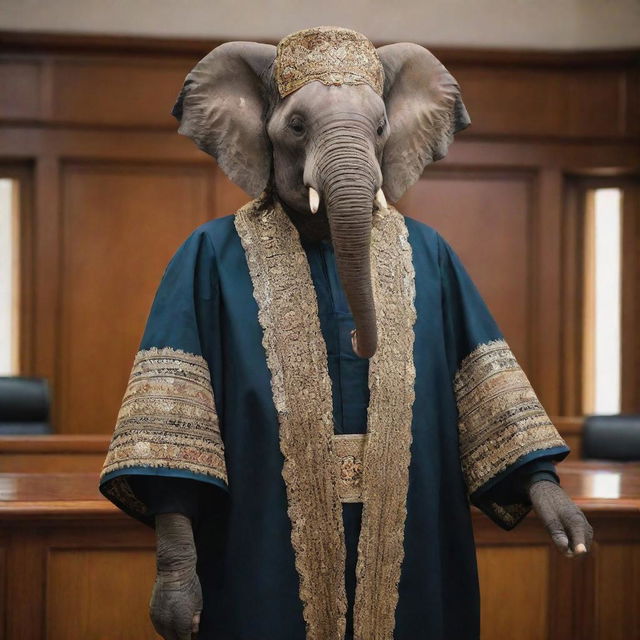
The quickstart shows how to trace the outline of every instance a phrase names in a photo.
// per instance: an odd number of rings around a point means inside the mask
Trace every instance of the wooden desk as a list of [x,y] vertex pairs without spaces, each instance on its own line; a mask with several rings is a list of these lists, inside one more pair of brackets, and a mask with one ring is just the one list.
[[[68,474],[0,474],[0,570],[6,577],[0,581],[0,615],[6,640],[143,640],[157,638],[147,618],[148,601],[154,574],[153,533],[121,513],[98,494],[96,473]],[[638,640],[640,636],[640,465],[565,463],[560,468],[563,485],[588,515],[596,531],[596,542],[591,556],[573,561],[564,558],[550,546],[548,536],[534,516],[528,517],[513,533],[502,532],[477,510],[473,512],[482,590],[482,640]]]
[[481,583],[483,640],[640,640],[640,464],[566,462],[559,466],[562,485],[586,514],[595,530],[595,540],[591,555],[569,560],[555,551],[538,519],[532,514],[512,532],[501,531],[479,512],[474,511],[474,526]]

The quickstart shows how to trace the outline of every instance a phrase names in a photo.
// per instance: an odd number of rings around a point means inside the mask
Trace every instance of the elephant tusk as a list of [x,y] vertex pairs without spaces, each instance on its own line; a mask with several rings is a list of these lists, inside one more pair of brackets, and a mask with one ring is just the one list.
[[312,215],[313,214],[317,213],[319,206],[320,201],[320,197],[317,191],[311,187],[309,187],[309,204]]
[[388,207],[386,199],[382,190],[383,189],[379,189],[376,194],[375,199],[375,201],[380,209],[387,209]]

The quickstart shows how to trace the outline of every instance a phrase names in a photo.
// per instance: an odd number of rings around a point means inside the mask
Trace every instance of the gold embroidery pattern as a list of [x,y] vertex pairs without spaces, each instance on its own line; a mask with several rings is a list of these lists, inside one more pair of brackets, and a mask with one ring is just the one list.
[[367,434],[344,434],[333,436],[333,449],[335,460],[335,469],[338,492],[341,502],[362,502],[362,490],[363,464],[367,438]]
[[276,65],[276,80],[280,96],[284,97],[310,82],[316,80],[326,85],[344,85],[367,84],[382,96],[384,81],[384,72],[374,46],[365,36],[352,30],[334,27],[319,27],[300,31],[283,38],[277,46]]
[[259,310],[258,317],[263,330],[263,342],[271,375],[272,394],[280,425],[280,446],[284,459],[282,474],[287,489],[288,513],[292,525],[291,538],[300,585],[299,590],[309,640],[343,640],[345,632],[347,607],[344,577],[346,556],[341,503],[337,491],[332,448],[333,424],[331,383],[328,372],[326,348],[321,332],[316,299],[307,259],[296,230],[280,206],[270,204],[264,197],[246,205],[236,213],[235,224],[244,249]]
[[[184,470],[214,477],[227,482],[224,452],[207,363],[202,357],[170,348],[154,348],[140,351],[135,358],[128,385],[120,410],[115,430],[102,471],[101,478],[114,471],[133,467],[159,467]],[[107,490],[136,511],[140,511],[140,505],[133,504],[131,490],[120,482],[111,482]]]
[[[469,493],[472,493],[526,454],[536,451],[566,446],[544,410],[524,373],[504,340],[495,340],[479,346],[463,360],[455,377],[454,384],[459,416],[460,455]],[[494,505],[495,509],[507,523],[518,519],[527,509],[521,505],[514,505],[513,509]]]
[[364,500],[363,519],[358,550],[355,632],[356,640],[392,640],[403,551],[415,373],[413,361],[415,279],[407,230],[401,215],[393,209],[375,212],[373,225],[371,258],[378,323],[378,351],[370,362],[369,387],[368,435],[354,440],[333,434],[331,382],[328,372],[326,348],[319,324],[317,303],[307,260],[295,228],[279,206],[271,204],[265,196],[237,212],[235,223],[246,254],[264,335],[263,342],[271,375],[272,392],[280,423],[280,446],[285,460],[282,472],[287,491],[289,517],[292,524],[292,538],[308,640],[343,640],[345,626],[346,598],[344,585],[345,551],[341,499],[356,499],[358,486]]
[[122,505],[127,507],[129,511],[141,517],[147,517],[150,515],[147,506],[139,500],[134,493],[125,477],[116,477],[106,484],[104,489],[108,495],[109,499],[117,505]]
[[374,296],[378,321],[378,350],[370,361],[369,376],[370,398],[368,413],[368,440],[364,460],[363,483],[364,499],[362,528],[358,546],[357,583],[354,616],[355,638],[359,640],[391,640],[393,636],[401,568],[404,557],[404,532],[412,436],[411,429],[413,413],[415,370],[413,355],[415,312],[415,276],[407,229],[401,214],[391,207],[375,212],[372,233],[371,263],[374,276]]

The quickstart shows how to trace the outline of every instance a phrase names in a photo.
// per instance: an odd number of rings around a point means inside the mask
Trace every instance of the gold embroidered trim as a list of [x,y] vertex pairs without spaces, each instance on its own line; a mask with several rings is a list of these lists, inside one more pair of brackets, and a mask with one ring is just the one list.
[[128,385],[120,410],[115,430],[102,471],[102,477],[114,471],[132,467],[159,467],[184,470],[214,477],[227,482],[224,452],[207,363],[201,356],[170,348],[153,348],[139,351],[135,358]]
[[495,340],[479,346],[463,360],[455,377],[454,384],[459,416],[459,432],[461,461],[470,495],[523,456],[536,451],[566,446],[544,410],[527,378],[504,340]]
[[319,27],[299,31],[282,39],[277,47],[275,74],[277,86],[281,97],[285,97],[307,83],[316,80],[326,85],[343,85],[368,84],[381,96],[383,92],[384,71],[374,46],[365,36],[352,30],[334,27]]
[[342,503],[362,502],[362,484],[364,457],[367,439],[367,434],[342,434],[333,436],[333,447],[336,478],[338,493]]
[[115,477],[106,485],[106,492],[110,500],[116,504],[125,506],[130,511],[139,516],[149,516],[150,513],[146,505],[138,499],[131,488],[130,484],[125,477]]
[[284,459],[282,473],[286,487],[293,549],[300,582],[299,591],[308,640],[344,640],[347,607],[344,577],[346,556],[341,503],[337,492],[332,447],[333,426],[331,381],[328,374],[326,348],[321,332],[316,299],[307,259],[296,229],[282,209],[261,198],[248,204],[236,213],[235,225],[244,249],[259,310],[258,317],[263,330],[263,342],[271,375],[271,387],[280,427],[280,446]]
[[319,324],[317,303],[307,259],[295,228],[281,208],[263,197],[240,210],[234,220],[246,254],[264,335],[263,342],[271,375],[272,392],[280,423],[280,446],[284,457],[283,474],[287,491],[289,517],[308,640],[342,640],[345,628],[346,598],[344,585],[345,549],[341,504],[342,492],[338,478],[356,482],[362,468],[363,519],[358,551],[356,600],[354,618],[356,640],[392,640],[403,551],[415,373],[413,361],[415,276],[406,226],[401,215],[395,209],[381,210],[374,215],[371,258],[378,323],[378,351],[370,363],[369,383],[370,393],[367,442],[361,466],[355,453],[352,460],[342,458],[343,447],[354,447],[356,440],[333,435],[331,382],[328,371],[326,348]]
[[407,229],[401,214],[393,208],[375,212],[372,233],[371,260],[378,332],[378,349],[370,361],[369,376],[368,440],[364,460],[363,483],[364,501],[362,527],[358,546],[357,577],[354,623],[356,640],[392,640],[395,623],[395,611],[398,600],[398,587],[404,555],[404,533],[411,447],[415,373],[413,355],[415,312],[415,276]]

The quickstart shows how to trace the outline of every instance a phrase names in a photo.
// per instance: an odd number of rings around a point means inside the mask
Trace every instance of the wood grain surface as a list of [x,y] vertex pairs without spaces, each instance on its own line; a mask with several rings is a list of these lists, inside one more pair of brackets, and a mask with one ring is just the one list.
[[[147,603],[154,575],[154,539],[152,531],[121,513],[97,492],[97,473],[12,474],[0,474],[0,573],[0,615],[4,611],[4,637],[10,640],[116,638],[124,640],[155,637],[147,618]],[[481,588],[482,640],[635,640],[640,637],[638,606],[640,591],[640,464],[566,463],[559,465],[562,484],[587,514],[595,529],[596,541],[590,556],[570,561],[556,552],[537,518],[532,514],[512,532],[502,531],[475,508],[473,515]]]

